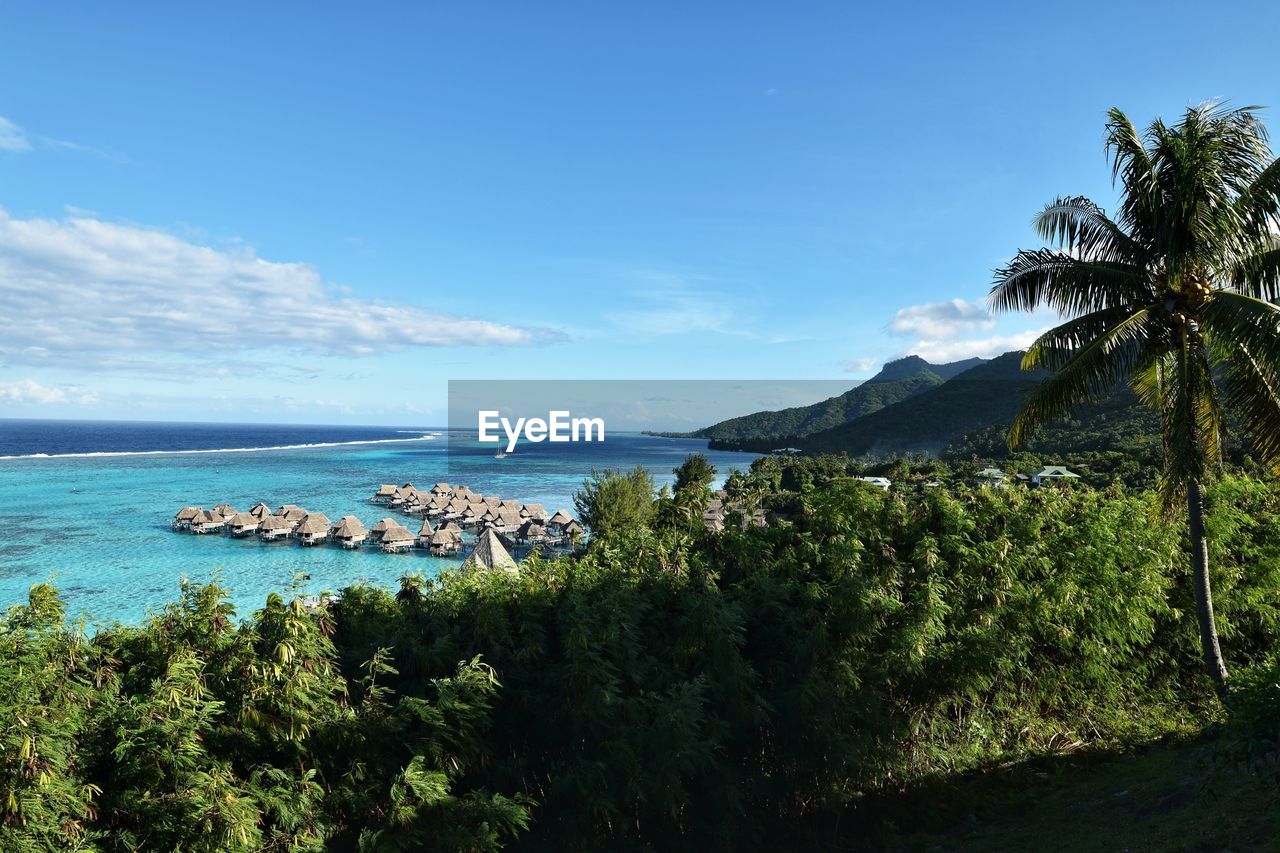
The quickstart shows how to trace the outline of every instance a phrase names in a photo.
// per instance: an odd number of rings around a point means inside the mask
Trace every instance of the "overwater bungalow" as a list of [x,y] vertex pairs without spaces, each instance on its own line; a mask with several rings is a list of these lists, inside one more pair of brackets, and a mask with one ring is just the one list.
[[410,484],[406,484],[396,490],[390,502],[394,506],[400,506],[412,502],[417,502],[420,494],[418,490]]
[[585,533],[585,529],[583,525],[575,519],[571,519],[561,527],[561,535],[565,538],[571,541],[581,538]]
[[299,506],[292,504],[285,504],[278,508],[274,513],[275,516],[282,517],[291,522],[295,525],[306,517],[307,511]]
[[522,517],[536,519],[540,521],[548,518],[542,504],[534,503],[528,503],[521,505],[519,512]]
[[513,533],[520,528],[526,519],[521,516],[518,509],[507,507],[497,509],[496,516],[485,524],[501,533]]
[[431,538],[435,532],[428,521],[424,519],[423,523],[418,533],[416,543],[419,548],[429,548]]
[[561,536],[564,526],[574,520],[566,511],[562,509],[553,514],[545,523],[549,533],[555,536]]
[[342,518],[330,528],[330,538],[343,548],[358,548],[366,539],[368,532],[364,525],[354,516],[349,515]]
[[307,515],[294,530],[294,534],[304,546],[319,544],[328,538],[331,523],[329,518],[322,513],[316,512]]
[[281,515],[271,515],[261,521],[257,528],[257,536],[264,541],[273,541],[286,538],[290,535],[296,525]]
[[398,488],[393,484],[381,484],[371,497],[370,501],[376,503],[388,503],[393,499]]
[[273,513],[270,508],[263,502],[259,502],[247,512],[260,521]]
[[250,511],[234,514],[227,522],[227,526],[231,534],[236,537],[244,537],[256,533],[259,524],[261,520],[253,515]]
[[413,547],[416,541],[414,535],[404,527],[397,524],[384,532],[380,540],[381,551],[392,553],[406,551]]
[[543,541],[547,538],[547,532],[545,527],[537,520],[530,518],[524,521],[515,533],[515,537],[517,541],[527,544],[537,543]]
[[461,540],[459,536],[450,531],[443,529],[437,529],[431,536],[428,542],[430,553],[435,556],[444,556],[456,553],[460,546]]
[[470,505],[464,500],[455,498],[450,501],[445,510],[445,518],[458,519],[462,517],[463,513]]
[[452,494],[453,496],[470,502],[472,498],[477,496],[468,486],[458,486],[453,488]]
[[454,493],[448,483],[436,483],[430,491],[431,494],[438,497],[449,497]]
[[212,511],[227,520],[236,515],[238,511],[234,507],[229,504],[224,502],[213,507]]
[[482,504],[469,503],[461,514],[461,522],[464,527],[470,526],[474,526],[480,523],[484,515],[489,509]]
[[462,564],[461,571],[465,572],[476,571],[502,571],[512,574],[518,573],[518,565],[505,548],[494,530],[488,529],[481,534],[467,557]]
[[395,518],[382,518],[369,531],[369,539],[374,542],[380,542],[387,530],[401,525]]
[[225,527],[225,519],[221,514],[211,510],[200,510],[190,523],[190,528],[194,533],[205,534],[220,531]]
[[504,499],[499,502],[498,507],[501,510],[513,510],[518,513],[521,508],[521,504],[518,500]]
[[191,506],[181,508],[176,514],[171,523],[172,528],[176,530],[189,530],[193,521],[203,510],[201,507]]
[[448,504],[448,499],[434,496],[430,496],[425,504],[426,514],[430,516],[435,516],[443,514]]
[[495,495],[489,495],[484,497],[483,495],[482,502],[491,507],[498,507],[502,502],[500,497]]

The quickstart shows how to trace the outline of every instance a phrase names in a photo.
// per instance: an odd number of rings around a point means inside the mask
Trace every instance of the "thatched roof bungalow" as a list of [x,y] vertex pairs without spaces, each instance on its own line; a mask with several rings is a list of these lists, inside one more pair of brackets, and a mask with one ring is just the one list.
[[203,510],[203,508],[194,506],[187,506],[179,510],[175,515],[172,521],[171,526],[175,529],[190,529],[192,522]]
[[233,536],[240,537],[251,535],[255,533],[260,522],[260,519],[256,517],[250,512],[242,512],[234,515],[226,522]]
[[518,565],[505,548],[496,532],[489,528],[482,533],[461,567],[462,572],[494,570],[502,571],[512,574],[518,573]]
[[259,538],[268,541],[282,539],[290,535],[296,525],[281,515],[271,515],[261,521],[258,526],[257,531]]
[[437,529],[428,540],[428,545],[431,555],[442,556],[454,553],[458,550],[461,541],[459,536],[450,531],[442,529]]
[[308,513],[305,509],[293,504],[284,504],[275,511],[274,515],[281,517],[296,524],[304,519]]
[[413,534],[403,526],[398,525],[386,529],[380,540],[382,551],[391,553],[404,551],[409,549],[414,545],[416,540]]
[[516,532],[514,537],[519,541],[527,543],[541,541],[547,539],[547,532],[544,526],[536,520],[531,518],[525,520]]
[[449,484],[441,482],[434,485],[430,491],[432,495],[439,497],[447,497],[452,495],[453,491]]
[[354,516],[349,515],[341,518],[330,530],[330,537],[343,548],[356,548],[365,541],[368,532],[364,525]]
[[197,533],[204,534],[220,531],[225,527],[225,519],[221,514],[212,510],[200,510],[192,520],[190,524],[190,529]]
[[546,519],[547,515],[543,505],[536,503],[528,503],[521,505],[519,512],[522,517],[536,519],[540,521]]
[[229,519],[238,512],[234,507],[229,504],[224,502],[216,505],[212,510],[215,513],[221,516],[225,519]]
[[380,503],[386,503],[391,501],[396,494],[397,488],[394,484],[380,484],[378,488],[370,498],[371,502]]
[[308,514],[298,525],[294,530],[294,534],[304,546],[318,544],[328,538],[331,523],[329,518],[322,513],[317,512]]
[[260,521],[270,515],[272,511],[264,502],[259,502],[248,511],[250,514]]
[[369,539],[375,542],[379,542],[388,530],[392,528],[401,526],[397,520],[392,518],[383,518],[376,523],[369,531]]
[[428,521],[424,519],[423,523],[417,535],[417,543],[418,547],[425,548],[429,547],[431,539],[435,532]]

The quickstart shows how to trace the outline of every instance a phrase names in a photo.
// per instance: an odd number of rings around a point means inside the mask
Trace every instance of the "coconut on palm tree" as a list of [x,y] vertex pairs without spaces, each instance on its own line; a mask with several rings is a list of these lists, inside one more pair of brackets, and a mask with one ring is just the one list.
[[1224,406],[1237,411],[1263,461],[1280,465],[1280,310],[1273,303],[1280,289],[1280,170],[1255,109],[1210,104],[1190,108],[1176,125],[1153,121],[1141,135],[1121,110],[1110,110],[1105,142],[1121,195],[1114,219],[1086,197],[1065,197],[1050,203],[1035,220],[1040,236],[1053,247],[1021,251],[997,273],[989,301],[996,310],[1054,309],[1066,320],[1033,343],[1022,362],[1025,369],[1048,368],[1052,376],[1028,397],[1008,436],[1011,447],[1022,444],[1037,426],[1099,397],[1126,380],[1145,403],[1160,413],[1165,450],[1161,492],[1166,510],[1185,505],[1189,527],[1193,580],[1204,662],[1219,694],[1226,690],[1227,674],[1215,628],[1204,521],[1204,485],[1221,465],[1225,433]]

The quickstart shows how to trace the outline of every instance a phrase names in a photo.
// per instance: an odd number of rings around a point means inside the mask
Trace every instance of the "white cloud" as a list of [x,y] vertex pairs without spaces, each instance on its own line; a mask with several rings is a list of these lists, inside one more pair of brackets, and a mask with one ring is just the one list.
[[31,145],[24,129],[15,123],[0,115],[0,151],[7,151],[14,152],[30,150]]
[[964,339],[944,341],[921,341],[908,351],[934,363],[943,363],[975,357],[990,358],[1009,351],[1025,349],[1048,329],[1041,328],[1007,335],[975,339]]
[[16,404],[30,404],[45,405],[64,404],[91,405],[97,402],[97,396],[76,386],[53,387],[42,385],[29,378],[12,382],[0,382],[0,401]]
[[563,339],[561,332],[456,316],[415,306],[354,298],[325,283],[311,265],[264,260],[248,249],[222,250],[200,245],[161,231],[76,215],[64,220],[16,219],[0,209],[0,357],[10,362],[53,363],[75,354],[109,361],[123,353],[173,353],[223,357],[238,350],[287,349],[333,355],[366,355],[412,347],[485,346],[527,346]]
[[933,340],[948,339],[969,331],[994,329],[995,319],[984,306],[957,298],[949,301],[911,306],[899,310],[889,324],[889,332],[896,335],[907,335]]

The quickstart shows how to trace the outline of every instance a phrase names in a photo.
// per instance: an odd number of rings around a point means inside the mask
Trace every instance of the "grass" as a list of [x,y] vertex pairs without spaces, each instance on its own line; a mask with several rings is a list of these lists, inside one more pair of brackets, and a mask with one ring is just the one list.
[[1220,743],[1204,738],[1189,742],[1153,745],[1134,752],[1055,757],[968,776],[909,794],[910,806],[897,811],[897,821],[881,828],[879,848],[906,851],[1280,851],[1280,768],[1274,761],[1263,764],[1227,761]]

